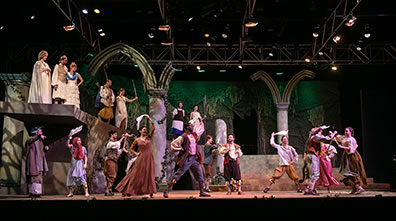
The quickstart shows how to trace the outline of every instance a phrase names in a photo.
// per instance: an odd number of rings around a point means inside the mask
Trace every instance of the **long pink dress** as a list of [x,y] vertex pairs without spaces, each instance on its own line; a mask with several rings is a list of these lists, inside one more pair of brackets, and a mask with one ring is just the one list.
[[155,175],[154,164],[154,156],[153,158],[151,139],[153,135],[155,127],[152,125],[149,135],[145,140],[139,137],[132,144],[130,148],[136,150],[137,146],[139,149],[139,155],[133,167],[128,173],[120,182],[115,189],[120,192],[124,195],[138,195],[151,194],[156,193]]
[[317,185],[324,185],[322,186],[328,187],[332,185],[339,185],[339,182],[333,177],[332,172],[332,165],[330,159],[337,153],[334,147],[330,145],[326,144],[322,144],[322,151],[319,157],[320,176],[318,182],[317,180]]

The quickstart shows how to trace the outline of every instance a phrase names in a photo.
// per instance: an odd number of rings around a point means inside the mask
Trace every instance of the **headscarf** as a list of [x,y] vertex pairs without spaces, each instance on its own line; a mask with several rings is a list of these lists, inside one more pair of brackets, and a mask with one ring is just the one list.
[[73,157],[75,160],[79,160],[83,159],[84,156],[83,151],[82,145],[77,143],[77,140],[81,138],[77,137],[74,137],[76,138],[73,138],[72,142],[74,149]]

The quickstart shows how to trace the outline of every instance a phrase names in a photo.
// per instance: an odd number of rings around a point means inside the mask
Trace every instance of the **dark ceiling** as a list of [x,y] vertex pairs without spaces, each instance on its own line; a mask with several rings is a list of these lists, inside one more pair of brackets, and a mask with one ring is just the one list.
[[[27,63],[25,56],[30,56],[30,60],[34,61],[39,48],[46,48],[53,49],[53,54],[66,53],[70,56],[80,53],[79,48],[88,46],[77,31],[64,32],[63,26],[69,24],[65,17],[57,7],[52,0],[39,0],[35,1],[12,1],[1,7],[0,34],[2,52],[1,59],[3,63],[0,67],[2,72],[30,71],[32,63]],[[241,0],[170,0],[165,2],[165,16],[172,28],[171,34],[176,44],[186,43],[190,44],[210,42],[215,43],[238,43],[242,32],[242,20],[244,16],[247,1]],[[103,37],[99,37],[102,48],[118,42],[130,44],[154,44],[161,48],[160,42],[165,36],[165,31],[158,31],[158,26],[163,23],[157,0],[87,0],[81,1],[73,0],[81,9],[86,8],[89,12],[86,16],[95,30],[102,29],[107,34]],[[330,14],[339,1],[331,0],[267,0],[256,2],[253,15],[260,22],[256,27],[248,29],[248,36],[252,39],[252,43],[263,44],[285,43],[289,44],[312,43],[312,30],[316,25],[324,23],[324,19]],[[369,25],[372,31],[372,37],[366,40],[372,43],[395,43],[396,33],[391,29],[395,27],[396,17],[396,9],[389,6],[389,1],[381,0],[372,1],[363,0],[354,11],[354,15],[357,19],[355,25],[349,28],[343,25],[340,30],[345,44],[357,42],[362,35],[365,26]],[[93,13],[94,8],[100,9],[100,14]],[[152,31],[154,38],[147,37]],[[227,38],[222,37],[223,33],[227,34]],[[209,37],[204,37],[205,33],[209,33]],[[355,3],[349,0],[350,5]],[[64,0],[60,3],[66,4]]]

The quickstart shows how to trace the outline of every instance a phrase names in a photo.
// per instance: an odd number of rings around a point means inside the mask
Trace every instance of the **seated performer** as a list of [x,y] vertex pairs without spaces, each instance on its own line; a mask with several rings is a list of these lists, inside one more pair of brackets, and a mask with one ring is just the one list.
[[[77,185],[82,184],[84,187],[85,192],[85,196],[88,197],[89,196],[87,183],[86,180],[87,157],[87,151],[85,147],[81,145],[81,140],[78,136],[73,139],[71,135],[66,144],[70,149],[72,156],[70,167],[67,176],[67,185],[69,192],[70,193],[66,196],[68,197],[72,197],[73,195],[73,191],[72,189],[74,185]],[[72,144],[70,144],[70,140],[72,140]]]
[[186,132],[181,135],[171,142],[171,149],[174,153],[180,151],[176,160],[176,164],[178,168],[175,173],[168,186],[167,190],[165,190],[163,196],[168,199],[168,194],[171,190],[174,184],[190,169],[194,176],[199,183],[200,191],[199,197],[209,197],[210,195],[204,192],[204,180],[202,170],[200,165],[202,162],[202,158],[197,148],[197,138],[203,134],[204,130],[204,125],[202,121],[201,121],[199,126],[197,127],[195,131],[193,125],[189,123],[186,126]]
[[101,108],[98,114],[99,118],[105,121],[109,124],[110,120],[114,118],[113,108],[115,99],[115,96],[112,89],[110,88],[112,84],[112,80],[108,79],[105,85],[100,87],[100,96]]
[[234,139],[234,135],[230,134],[228,137],[227,144],[224,144],[220,150],[219,149],[219,154],[224,155],[224,177],[226,182],[227,188],[227,195],[231,195],[231,180],[234,179],[238,188],[238,195],[242,194],[241,186],[242,186],[241,176],[239,164],[239,159],[243,154],[240,146],[234,143],[235,137]]
[[270,189],[271,185],[275,183],[275,180],[280,178],[284,175],[285,171],[289,177],[289,178],[293,180],[299,193],[302,192],[299,181],[297,180],[299,179],[297,174],[293,165],[293,163],[298,162],[299,158],[297,153],[293,147],[288,144],[288,137],[287,135],[283,135],[281,139],[281,145],[275,144],[274,139],[275,133],[272,133],[271,136],[270,142],[271,146],[277,149],[279,158],[279,163],[270,179],[270,184],[264,189],[264,193],[267,193]]

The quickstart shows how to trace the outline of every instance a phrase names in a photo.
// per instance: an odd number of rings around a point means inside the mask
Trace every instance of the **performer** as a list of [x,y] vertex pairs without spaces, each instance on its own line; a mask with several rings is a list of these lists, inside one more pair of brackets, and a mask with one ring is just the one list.
[[29,92],[28,103],[39,103],[52,104],[51,89],[51,79],[50,74],[51,70],[46,62],[48,55],[48,51],[43,50],[38,53],[38,61],[34,65],[32,73],[32,77]]
[[317,182],[319,178],[321,173],[319,163],[319,156],[321,152],[322,146],[322,142],[330,141],[333,137],[326,137],[322,135],[323,128],[328,128],[326,127],[320,127],[316,128],[312,128],[310,134],[313,136],[311,136],[307,146],[307,151],[309,162],[311,166],[312,173],[312,177],[310,182],[307,186],[304,192],[304,195],[319,195],[316,188]]
[[120,88],[117,94],[118,94],[117,98],[116,99],[116,111],[115,122],[115,126],[123,129],[127,129],[128,121],[128,113],[126,105],[126,101],[130,103],[135,101],[139,98],[137,97],[136,97],[131,100],[124,96],[125,94],[125,90],[124,88]]
[[124,148],[120,150],[121,143],[124,139],[127,134],[123,134],[121,139],[117,141],[118,136],[116,131],[113,130],[109,131],[109,137],[110,137],[109,141],[106,146],[105,160],[104,165],[104,173],[106,177],[107,186],[106,187],[105,196],[110,196],[114,195],[112,192],[112,186],[114,182],[117,175],[118,166],[117,162],[119,157],[121,153],[121,151],[127,152]]
[[[143,115],[147,118],[151,125],[150,131],[147,136],[147,127],[143,126],[139,129],[140,137],[136,138],[132,144],[130,150],[133,154],[138,155],[138,157],[133,167],[127,174],[119,183],[116,188],[117,191],[122,193],[123,196],[136,195],[140,195],[149,194],[152,199],[154,193],[156,193],[155,173],[154,168],[154,156],[153,158],[151,139],[154,133],[155,129],[154,123],[147,114]],[[136,151],[138,147],[139,152]]]
[[[66,100],[64,104],[70,104],[75,106],[80,109],[80,96],[79,87],[84,81],[82,77],[77,71],[77,65],[75,62],[71,62],[70,67],[70,72],[67,72],[66,77],[67,75],[67,80],[68,82],[66,88],[67,93]],[[79,79],[79,84],[78,82]]]
[[299,158],[296,151],[293,147],[288,144],[288,136],[284,134],[281,138],[281,145],[276,144],[274,140],[275,133],[272,133],[271,136],[270,142],[271,146],[277,149],[279,158],[279,163],[270,179],[270,184],[264,189],[264,193],[267,193],[270,189],[272,184],[274,184],[276,179],[277,179],[281,178],[284,174],[286,172],[290,179],[293,180],[296,186],[297,190],[298,193],[302,192],[299,181],[297,180],[299,179],[297,174],[293,165],[296,161],[297,163]]
[[209,183],[210,183],[213,176],[212,171],[212,167],[214,155],[217,149],[217,145],[214,145],[212,136],[208,135],[206,137],[206,142],[204,146],[204,161],[203,163],[205,171],[205,185],[204,190],[207,192],[211,192],[209,188]]
[[183,124],[185,113],[183,109],[182,110],[183,104],[180,100],[180,102],[178,102],[178,107],[173,110],[172,117],[173,121],[172,122],[172,127],[170,133],[173,134],[172,140],[173,139],[174,139],[178,136],[182,134],[183,134]]
[[351,127],[347,127],[344,131],[345,135],[341,136],[342,135],[336,135],[336,141],[339,147],[345,150],[344,151],[341,160],[340,168],[340,172],[344,177],[341,181],[347,186],[351,186],[352,190],[351,194],[360,194],[365,191],[361,185],[367,185],[367,179],[365,170],[362,158],[357,149],[358,145],[356,139],[352,136],[354,136],[354,129]]
[[322,144],[322,150],[319,156],[319,160],[320,174],[319,178],[317,182],[317,185],[322,185],[328,189],[328,193],[330,193],[330,186],[333,185],[339,185],[338,181],[332,176],[332,167],[331,160],[337,153],[335,147],[330,144]]
[[34,127],[31,131],[32,136],[28,138],[25,145],[27,149],[26,168],[26,174],[28,186],[28,189],[30,197],[40,197],[42,193],[42,188],[43,176],[48,172],[48,168],[44,152],[48,150],[48,146],[44,146],[43,141],[47,137],[43,135],[42,127]]
[[112,89],[110,88],[112,85],[112,81],[109,79],[108,78],[105,85],[100,87],[100,94],[101,100],[100,98],[101,106],[102,106],[98,114],[99,118],[105,121],[109,124],[111,119],[113,119],[114,118],[113,109],[114,104],[113,104],[115,100],[115,96]]
[[179,152],[177,159],[175,160],[178,167],[171,181],[168,185],[168,189],[164,191],[163,197],[168,198],[168,194],[172,187],[182,176],[185,173],[190,169],[199,184],[200,190],[199,197],[210,197],[210,195],[204,192],[204,180],[202,170],[200,165],[202,162],[202,158],[197,148],[197,138],[203,134],[204,130],[204,123],[201,121],[199,125],[194,132],[194,126],[189,122],[186,126],[186,132],[181,135],[171,142],[171,150],[174,152]]
[[[67,178],[67,185],[69,193],[68,193],[67,197],[72,197],[73,195],[73,186],[81,184],[84,186],[85,196],[87,197],[89,196],[87,183],[86,180],[87,157],[87,152],[86,147],[82,146],[81,139],[78,137],[72,138],[74,137],[70,136],[66,144],[69,148],[72,155],[72,157],[70,167],[68,171]],[[70,140],[72,140],[72,144],[70,144]]]
[[65,55],[61,56],[58,64],[56,64],[53,72],[52,79],[52,86],[54,87],[53,91],[53,95],[52,97],[54,98],[55,104],[64,104],[66,100],[67,96],[67,74],[68,70],[66,66],[66,65],[68,61],[67,57]]
[[234,143],[235,137],[234,139],[234,135],[230,134],[229,136],[228,134],[227,144],[223,145],[219,152],[220,154],[224,155],[224,177],[226,181],[227,189],[227,195],[231,195],[231,180],[234,179],[238,188],[238,195],[242,194],[241,186],[242,186],[241,176],[239,164],[239,159],[243,154],[240,146]]

